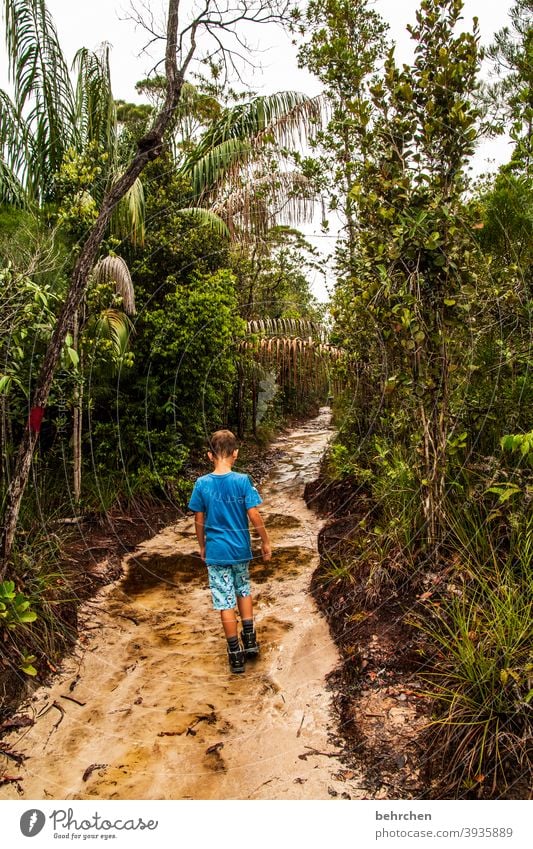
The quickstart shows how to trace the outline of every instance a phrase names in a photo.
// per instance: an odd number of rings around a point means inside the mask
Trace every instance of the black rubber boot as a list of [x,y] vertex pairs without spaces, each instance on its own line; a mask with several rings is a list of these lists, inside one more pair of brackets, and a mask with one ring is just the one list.
[[247,659],[251,659],[257,657],[259,653],[259,645],[257,641],[255,629],[251,632],[241,631],[241,639],[245,655]]
[[243,673],[245,669],[245,652],[241,650],[235,651],[231,651],[228,647],[228,656],[229,664],[231,672],[236,673]]

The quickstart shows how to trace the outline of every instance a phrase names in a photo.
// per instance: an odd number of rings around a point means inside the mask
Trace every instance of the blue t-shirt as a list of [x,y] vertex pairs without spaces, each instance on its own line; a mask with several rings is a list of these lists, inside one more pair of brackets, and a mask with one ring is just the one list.
[[261,504],[262,500],[248,475],[231,471],[224,474],[208,474],[197,479],[188,506],[192,511],[205,513],[206,563],[209,565],[224,565],[249,561],[252,557],[250,536],[248,524],[247,510]]

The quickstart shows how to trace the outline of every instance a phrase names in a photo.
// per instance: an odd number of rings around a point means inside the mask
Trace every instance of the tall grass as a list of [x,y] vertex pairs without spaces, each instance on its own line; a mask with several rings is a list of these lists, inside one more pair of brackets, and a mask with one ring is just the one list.
[[[65,649],[71,645],[76,635],[76,613],[77,601],[76,588],[79,584],[79,573],[72,567],[62,562],[68,532],[56,533],[47,532],[43,534],[22,534],[18,539],[12,557],[12,565],[9,578],[28,605],[31,617],[20,617],[19,621],[0,619],[0,667],[4,674],[10,674],[14,683],[19,677],[19,686],[13,683],[8,686],[2,677],[2,688],[13,695],[19,690],[23,690],[28,677],[38,677],[42,680],[55,666]],[[9,705],[0,704],[0,708],[5,708]]]
[[434,604],[424,603],[424,613],[416,618],[416,623],[434,647],[433,671],[425,676],[428,686],[427,694],[434,700],[435,714],[432,721],[432,759],[439,762],[447,784],[468,790],[478,787],[482,794],[487,787],[491,794],[520,777],[531,783],[533,770],[533,517],[523,513],[514,514],[507,553],[492,541],[492,528],[479,508],[464,514],[462,523],[451,513],[458,557],[445,592]]

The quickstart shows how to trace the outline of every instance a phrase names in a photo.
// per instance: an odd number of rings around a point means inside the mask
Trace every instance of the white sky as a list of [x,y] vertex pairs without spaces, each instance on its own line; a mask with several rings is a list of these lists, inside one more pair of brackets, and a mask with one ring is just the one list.
[[[113,88],[115,98],[133,101],[139,100],[134,88],[135,82],[146,76],[154,64],[154,58],[140,53],[147,40],[147,34],[128,19],[129,0],[47,0],[48,7],[53,16],[67,61],[71,62],[77,50],[83,46],[94,49],[104,40],[112,44],[111,61]],[[320,85],[316,79],[297,67],[295,48],[291,44],[290,38],[279,26],[269,25],[248,29],[251,45],[260,48],[260,67],[254,70],[249,84],[256,92],[267,93],[289,89],[299,90],[311,95],[320,92]],[[390,36],[396,42],[398,60],[408,62],[412,41],[404,26],[415,21],[415,12],[419,4],[418,0],[376,0],[375,7],[390,25]],[[494,32],[509,22],[508,13],[513,3],[509,0],[465,0],[463,15],[465,28],[470,28],[473,16],[477,16],[479,20],[482,44],[491,43]],[[481,145],[473,161],[474,171],[481,172],[496,167],[509,159],[510,153],[508,140],[502,137]],[[310,225],[302,228],[321,251],[326,252],[334,245],[334,238],[324,238]],[[164,0],[143,0],[158,20],[163,20],[166,5]],[[8,88],[4,44],[0,44],[0,87]],[[323,282],[317,278],[313,283],[317,297],[324,299],[326,291]]]

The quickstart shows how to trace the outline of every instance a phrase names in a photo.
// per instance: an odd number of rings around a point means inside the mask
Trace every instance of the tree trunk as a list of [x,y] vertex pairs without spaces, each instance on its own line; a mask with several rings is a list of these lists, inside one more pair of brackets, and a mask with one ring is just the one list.
[[423,495],[422,502],[424,517],[426,523],[428,551],[434,560],[434,566],[438,565],[446,518],[445,499],[447,453],[447,442],[449,423],[449,362],[447,345],[443,338],[442,308],[437,313],[436,326],[440,328],[441,334],[440,348],[429,353],[430,372],[436,381],[438,374],[439,382],[428,396],[420,402],[420,413],[423,430]]
[[[82,413],[82,387],[78,383],[74,391],[73,404],[73,488],[75,505],[79,504],[81,493],[81,447]],[[79,358],[79,322],[78,311],[76,311],[73,323],[73,349],[77,352]],[[81,358],[78,365],[80,374],[81,374]]]
[[8,420],[8,398],[7,393],[0,395],[0,414],[1,424],[0,447],[2,467],[2,488],[9,486],[10,476],[9,453]]
[[[161,151],[163,134],[169,125],[179,100],[185,74],[196,48],[194,28],[191,35],[191,46],[179,71],[177,65],[178,31],[178,14],[179,0],[169,0],[165,65],[167,81],[167,90],[164,104],[146,135],[139,140],[137,152],[124,173],[105,194],[99,215],[82,248],[72,275],[70,287],[45,355],[32,400],[32,408],[45,407],[67,333],[73,317],[85,294],[88,279],[114,209],[139,176],[148,163],[158,157]],[[13,544],[23,495],[28,481],[32,458],[38,438],[38,428],[32,428],[28,422],[18,450],[14,472],[7,494],[7,501],[1,545],[3,562],[0,568],[0,582],[4,578]]]
[[239,364],[238,371],[237,400],[237,435],[239,439],[243,439],[245,432],[245,424],[244,420],[245,416],[245,412],[244,408],[245,402],[245,385],[244,372],[241,366]]
[[254,438],[257,438],[257,416],[258,394],[258,384],[257,380],[254,376],[251,381],[252,399],[252,431]]

